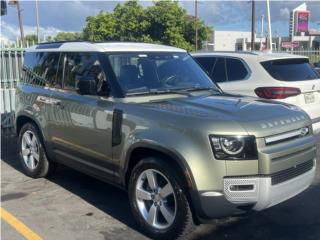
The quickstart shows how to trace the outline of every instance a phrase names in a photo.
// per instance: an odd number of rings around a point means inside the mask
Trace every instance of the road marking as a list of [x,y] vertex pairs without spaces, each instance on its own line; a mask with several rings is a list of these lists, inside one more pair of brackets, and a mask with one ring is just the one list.
[[42,240],[42,238],[38,235],[35,233],[24,224],[8,212],[5,209],[1,208],[1,218],[7,222],[10,225],[17,231],[27,239],[30,240]]

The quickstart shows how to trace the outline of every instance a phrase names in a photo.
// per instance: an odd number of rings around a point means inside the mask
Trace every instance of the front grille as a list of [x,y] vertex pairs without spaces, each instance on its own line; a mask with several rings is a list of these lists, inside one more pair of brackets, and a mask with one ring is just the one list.
[[305,173],[312,169],[314,165],[314,161],[313,160],[309,160],[311,161],[306,162],[282,171],[271,174],[272,184],[273,185],[279,184],[286,181],[296,177]]

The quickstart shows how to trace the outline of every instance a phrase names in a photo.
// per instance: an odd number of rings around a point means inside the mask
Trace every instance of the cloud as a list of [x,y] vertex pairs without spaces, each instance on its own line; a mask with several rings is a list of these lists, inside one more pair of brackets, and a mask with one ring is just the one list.
[[[0,25],[1,31],[1,35],[11,40],[15,40],[20,37],[20,31],[19,26],[9,23],[2,21],[1,21]],[[39,32],[40,30],[40,39],[45,38],[49,36],[54,36],[63,30],[53,27],[54,26],[49,26],[47,27],[40,27]],[[24,34],[27,35],[32,34],[36,34],[36,26],[26,25],[24,25]]]
[[290,11],[287,7],[285,8],[281,8],[280,11],[280,16],[284,18],[284,19],[288,19],[290,15]]

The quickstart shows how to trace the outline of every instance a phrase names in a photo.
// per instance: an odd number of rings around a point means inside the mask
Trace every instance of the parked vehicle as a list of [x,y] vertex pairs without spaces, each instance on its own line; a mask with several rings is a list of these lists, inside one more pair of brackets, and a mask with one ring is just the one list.
[[218,52],[214,53],[197,53],[192,55],[206,71],[215,82],[226,92],[241,94],[251,96],[256,96],[266,99],[273,99],[288,103],[293,104],[298,106],[308,113],[313,122],[313,129],[315,133],[320,133],[320,75],[314,71],[309,63],[308,58],[304,56],[291,55],[287,54],[277,53],[249,52]]
[[17,90],[16,121],[16,130],[19,137],[20,158],[25,173],[34,178],[43,177],[50,173],[56,163],[61,163],[127,190],[133,215],[143,231],[152,238],[169,239],[185,236],[195,225],[209,220],[238,214],[250,210],[262,210],[286,200],[305,190],[311,183],[315,174],[315,139],[312,133],[310,117],[298,108],[288,104],[248,97],[226,94],[219,89],[185,50],[159,45],[136,43],[104,43],[71,42],[43,44],[28,49],[25,55],[22,80]]

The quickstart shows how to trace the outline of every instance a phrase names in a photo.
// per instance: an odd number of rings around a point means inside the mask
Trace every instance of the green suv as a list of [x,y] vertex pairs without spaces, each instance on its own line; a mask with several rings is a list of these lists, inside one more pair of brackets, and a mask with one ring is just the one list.
[[26,174],[34,178],[43,177],[50,173],[56,163],[61,163],[124,189],[128,192],[133,215],[143,231],[152,238],[171,239],[184,236],[197,224],[216,218],[221,218],[243,213],[250,210],[262,210],[286,200],[305,190],[312,182],[315,174],[316,148],[310,120],[306,113],[296,107],[284,103],[225,93],[218,88],[185,50],[166,46],[140,43],[114,43],[64,42],[37,45],[26,51],[21,82],[17,89],[16,104],[16,129],[19,139],[21,163]]

